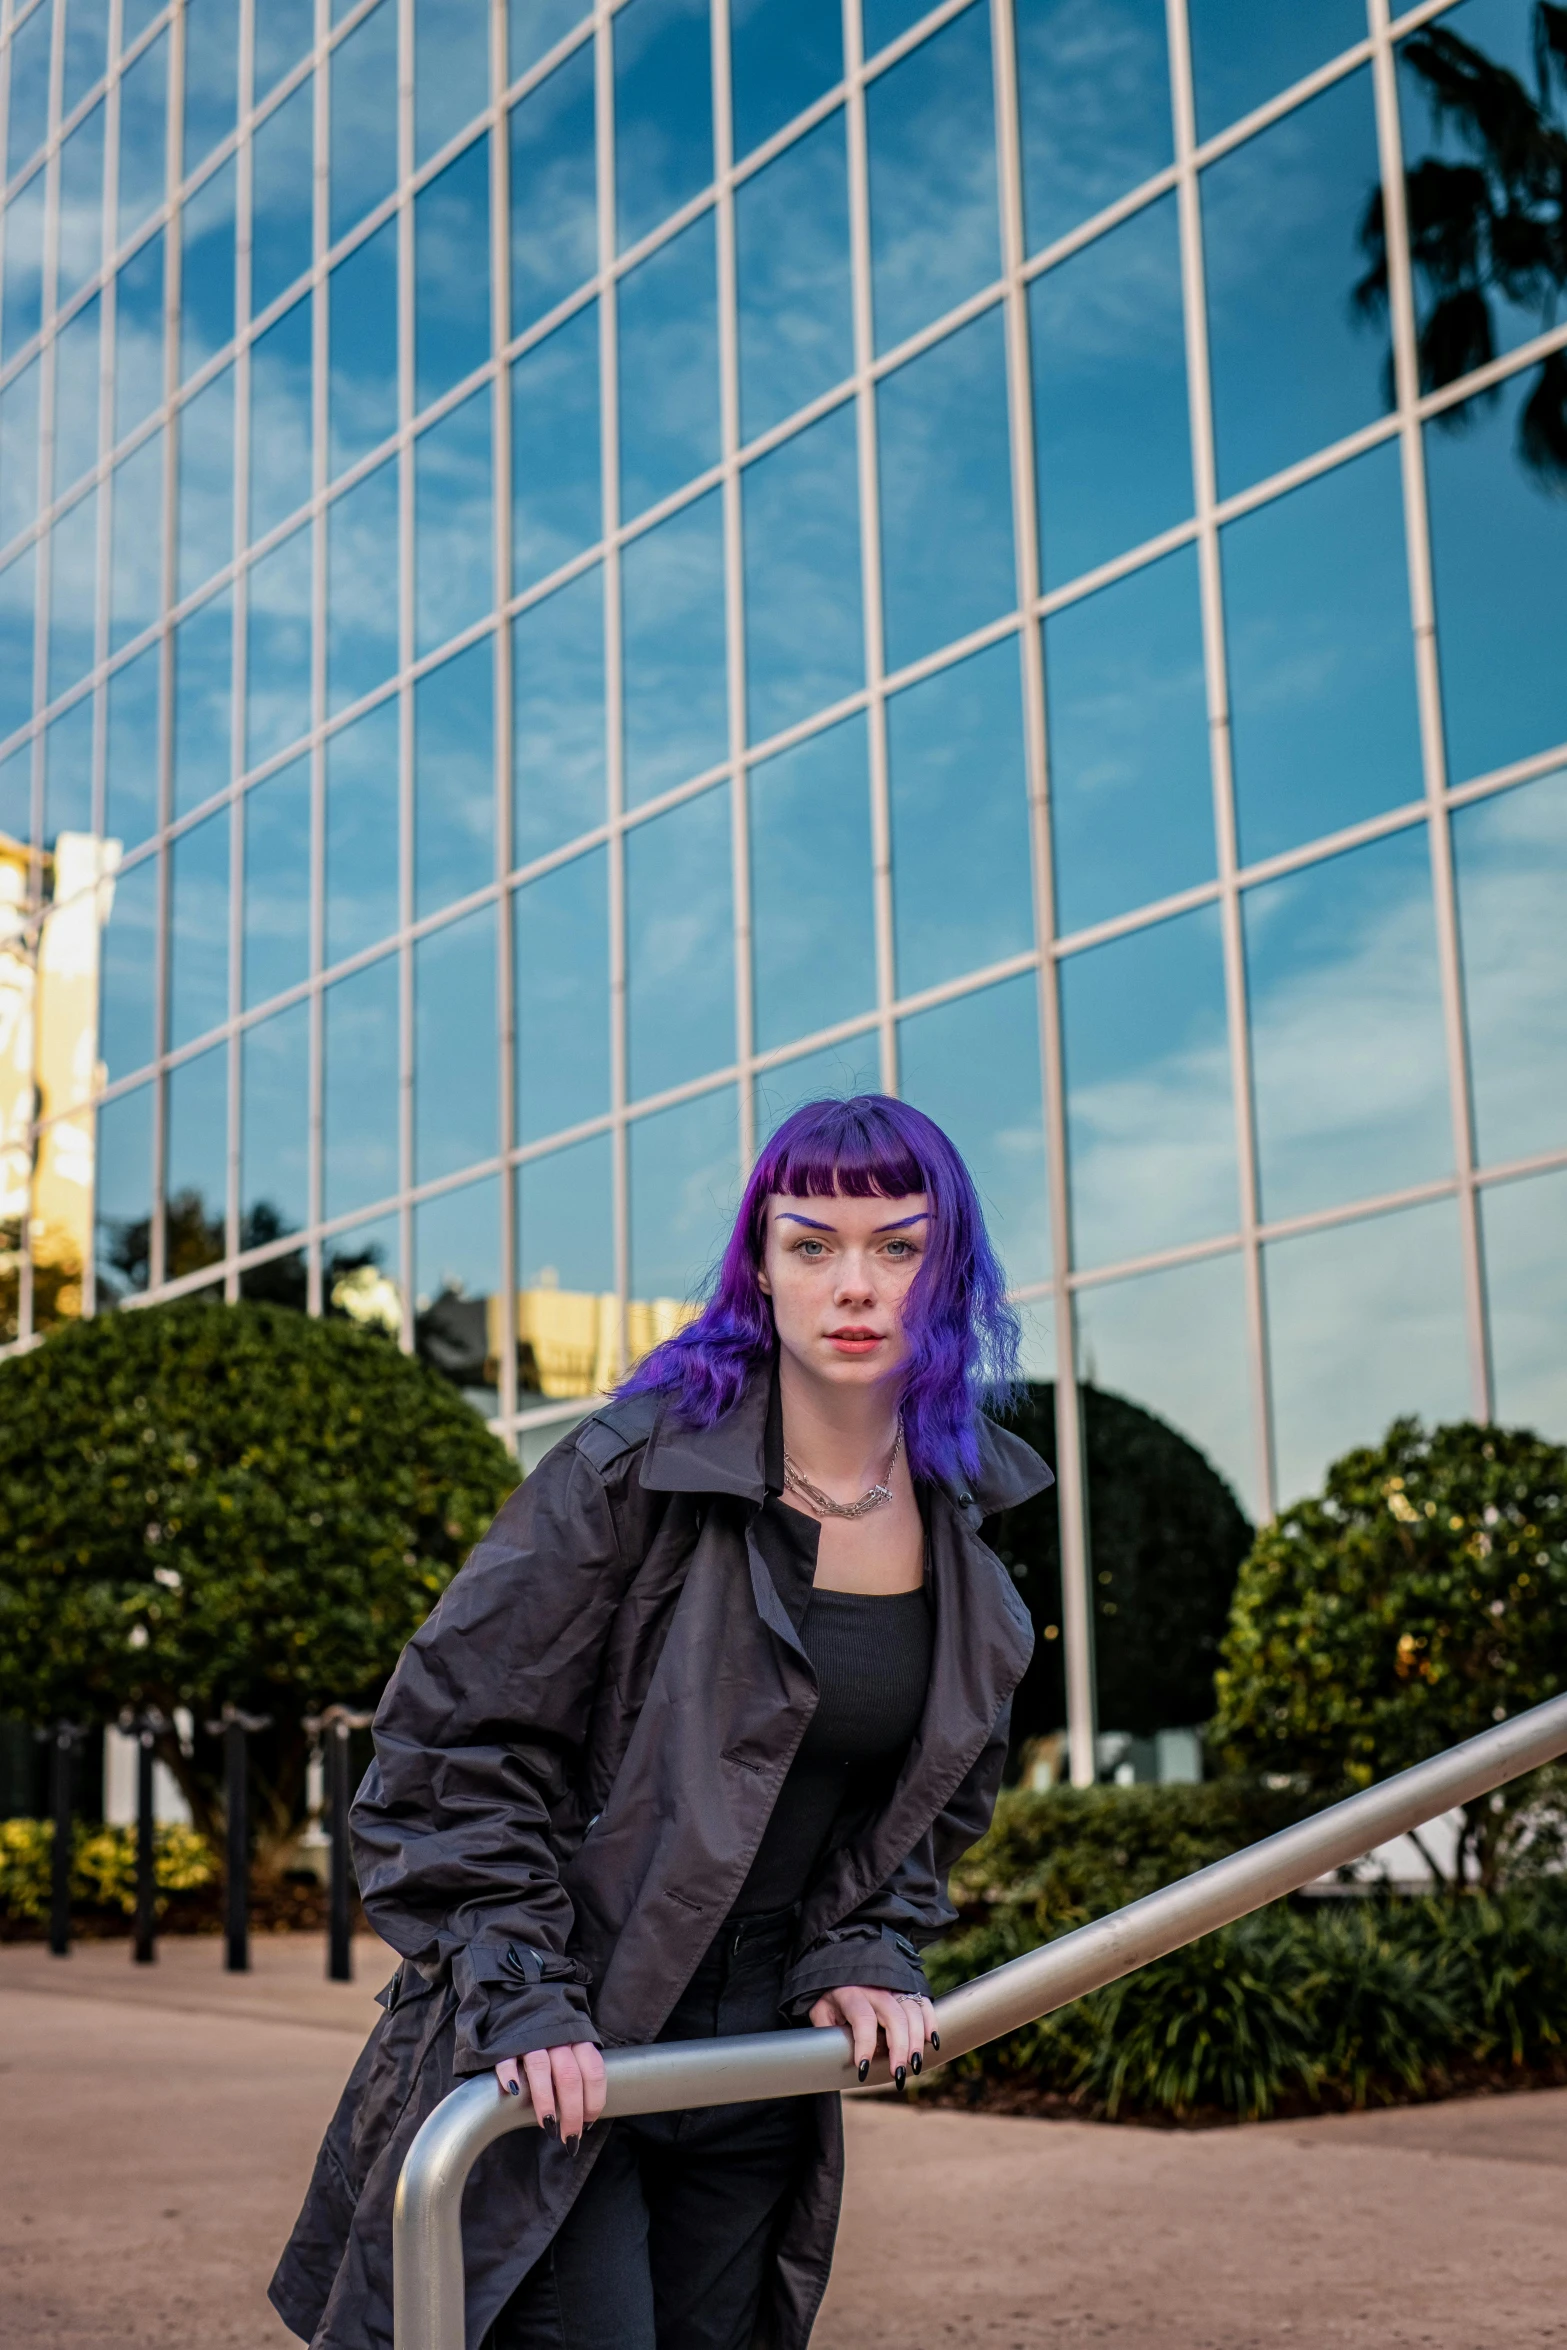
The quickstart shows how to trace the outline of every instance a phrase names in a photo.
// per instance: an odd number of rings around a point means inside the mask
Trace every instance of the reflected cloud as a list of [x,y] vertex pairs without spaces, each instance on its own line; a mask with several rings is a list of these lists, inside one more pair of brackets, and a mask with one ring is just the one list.
[[1567,937],[1561,916],[1567,876],[1567,773],[1566,769],[1454,812],[1453,836],[1478,1155],[1483,1165],[1502,1163],[1567,1144],[1567,1099],[1559,1082],[1542,1082],[1542,1074],[1567,1069]]
[[866,96],[872,274],[877,349],[887,351],[994,279],[1000,267],[992,69],[988,10],[976,4],[869,84]]

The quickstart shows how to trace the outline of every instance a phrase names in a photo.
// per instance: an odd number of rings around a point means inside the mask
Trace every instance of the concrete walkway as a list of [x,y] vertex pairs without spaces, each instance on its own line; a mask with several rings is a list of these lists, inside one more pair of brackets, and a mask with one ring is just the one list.
[[[1192,2135],[850,2105],[850,2183],[838,2264],[812,2350],[1244,2350],[1274,2342],[1371,2350],[1567,2350],[1561,2263],[1567,2216],[1567,2091]],[[288,2350],[289,2338],[264,2302],[265,2281],[298,2202],[317,2140],[391,1966],[378,1944],[360,1944],[355,1985],[326,1985],[315,1937],[258,1938],[250,1977],[224,1977],[215,1941],[165,1942],[157,1968],[133,1969],[126,1945],[83,1946],[65,1962],[32,1948],[0,1949],[0,2329],[8,2350]]]

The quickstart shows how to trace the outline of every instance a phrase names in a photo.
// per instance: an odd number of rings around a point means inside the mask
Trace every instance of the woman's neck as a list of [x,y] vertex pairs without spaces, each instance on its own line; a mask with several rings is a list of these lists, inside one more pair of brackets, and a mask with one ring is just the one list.
[[831,1490],[838,1487],[864,1489],[881,1477],[897,1433],[900,1389],[885,1383],[862,1386],[839,1385],[815,1379],[786,1352],[779,1353],[779,1382],[785,1446],[792,1460],[816,1482]]

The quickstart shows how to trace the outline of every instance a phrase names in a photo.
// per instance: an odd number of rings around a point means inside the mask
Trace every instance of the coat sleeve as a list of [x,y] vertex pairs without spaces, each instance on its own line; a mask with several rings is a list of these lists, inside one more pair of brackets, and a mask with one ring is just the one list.
[[984,1748],[929,1829],[886,1881],[804,1952],[787,1972],[780,2004],[783,2012],[797,2022],[824,1992],[852,1984],[920,1997],[931,1995],[918,1952],[949,1929],[957,1917],[947,1894],[947,1878],[954,1863],[988,1828],[1002,1779],[1010,1732],[1011,1700],[1007,1699]]
[[514,1494],[401,1657],[374,1720],[375,1756],[352,1810],[352,1833],[363,1907],[374,1930],[431,1980],[448,1972],[458,2000],[454,2071],[463,2076],[538,2048],[595,2039],[581,1965],[567,1954],[573,1919],[551,1837],[551,1814],[568,1794],[582,1753],[608,1628],[628,1574],[617,1511],[604,1476],[576,1444],[566,1444],[547,1457]]

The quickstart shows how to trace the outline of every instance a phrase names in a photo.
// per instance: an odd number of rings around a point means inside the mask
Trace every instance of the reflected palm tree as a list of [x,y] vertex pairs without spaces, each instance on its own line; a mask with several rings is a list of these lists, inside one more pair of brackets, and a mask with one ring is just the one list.
[[[1417,333],[1421,389],[1431,392],[1486,364],[1498,355],[1496,300],[1537,314],[1542,332],[1554,327],[1567,292],[1567,7],[1537,0],[1533,15],[1534,89],[1439,22],[1414,35],[1400,47],[1402,66],[1423,87],[1437,128],[1451,127],[1470,160],[1425,156],[1405,173],[1405,198],[1418,308]],[[1567,351],[1546,355],[1518,421],[1518,455],[1543,485],[1567,494]],[[1368,201],[1359,236],[1369,266],[1353,292],[1354,307],[1365,317],[1383,322],[1388,306],[1386,227],[1381,188]],[[1474,403],[1445,409],[1435,421],[1446,430],[1462,430],[1473,418]],[[1480,396],[1489,402],[1501,396],[1498,386]]]

